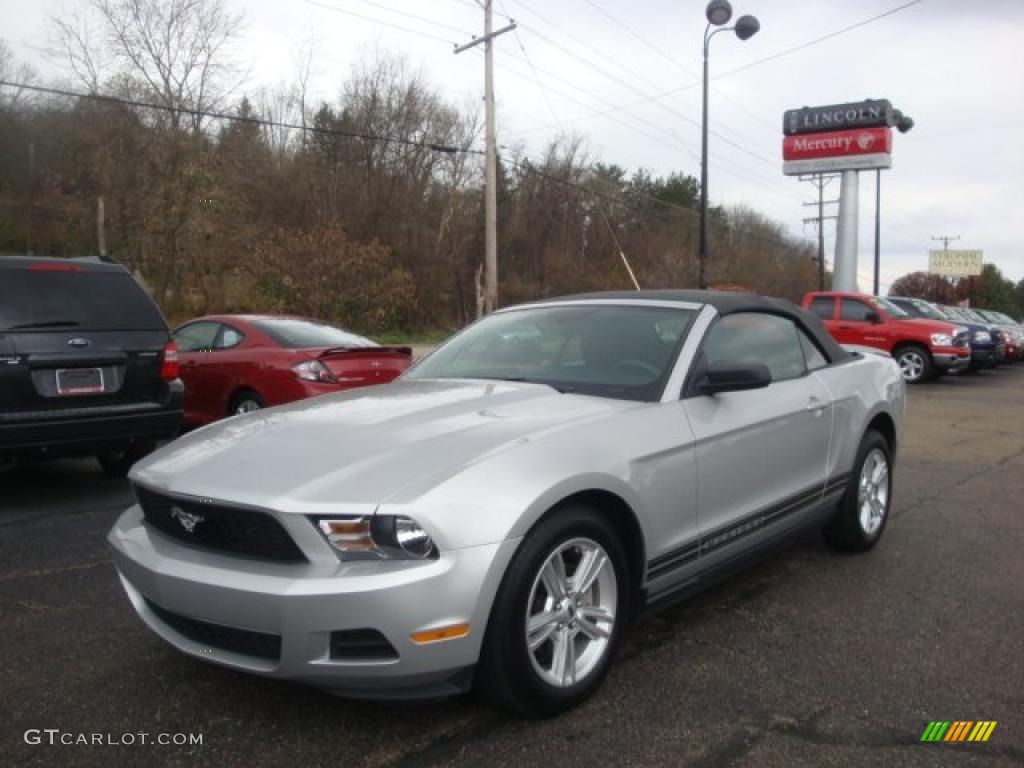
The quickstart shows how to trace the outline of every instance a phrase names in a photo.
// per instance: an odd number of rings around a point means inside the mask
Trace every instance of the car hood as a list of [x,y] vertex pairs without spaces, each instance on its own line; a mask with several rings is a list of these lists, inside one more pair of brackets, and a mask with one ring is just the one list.
[[925,318],[894,318],[897,323],[905,323],[919,329],[923,328],[928,330],[931,333],[938,333],[956,335],[959,324],[951,321],[944,321]]
[[338,512],[338,505],[377,505],[415,482],[428,488],[496,452],[530,442],[547,432],[639,405],[633,402],[559,393],[546,385],[483,380],[402,380],[389,384],[310,399],[218,422],[176,440],[135,465],[130,479],[153,489],[300,513]]

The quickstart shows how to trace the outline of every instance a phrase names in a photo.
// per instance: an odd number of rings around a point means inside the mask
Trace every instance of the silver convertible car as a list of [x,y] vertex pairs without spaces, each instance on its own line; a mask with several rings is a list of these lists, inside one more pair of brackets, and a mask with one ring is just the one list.
[[167,643],[198,659],[361,697],[400,698],[448,695],[476,685],[504,706],[530,715],[550,715],[580,702],[600,684],[633,618],[694,591],[808,526],[822,527],[827,542],[844,551],[869,550],[884,531],[892,498],[893,463],[901,435],[905,390],[899,368],[890,358],[847,353],[832,341],[817,318],[786,302],[748,295],[689,291],[649,291],[576,296],[501,310],[466,328],[391,384],[299,402],[219,422],[182,437],[137,464],[130,475],[138,502],[122,515],[108,536],[123,586],[140,618]]

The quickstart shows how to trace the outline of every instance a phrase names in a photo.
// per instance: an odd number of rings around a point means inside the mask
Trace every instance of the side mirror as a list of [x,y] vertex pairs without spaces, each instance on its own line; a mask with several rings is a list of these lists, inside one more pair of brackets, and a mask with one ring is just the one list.
[[771,374],[768,368],[762,364],[753,364],[749,365],[724,366],[715,366],[708,369],[698,386],[700,393],[706,395],[712,395],[723,392],[741,391],[757,389],[767,387],[772,381]]
[[869,311],[865,317],[866,321],[874,324],[878,324],[882,323],[882,319],[878,313],[874,311]]

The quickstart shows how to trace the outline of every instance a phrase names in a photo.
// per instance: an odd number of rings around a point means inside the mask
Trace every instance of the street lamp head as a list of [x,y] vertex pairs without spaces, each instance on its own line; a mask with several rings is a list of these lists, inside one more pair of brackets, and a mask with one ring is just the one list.
[[895,126],[900,133],[908,133],[914,126],[914,120],[908,116],[904,115],[900,109],[894,109],[892,113],[892,120],[890,124]]
[[749,15],[743,15],[737,21],[735,27],[735,32],[738,38],[742,41],[747,40],[756,34],[760,28],[760,24],[756,17]]
[[706,16],[710,24],[717,26],[721,26],[729,22],[732,16],[732,8],[728,0],[710,0],[706,8]]

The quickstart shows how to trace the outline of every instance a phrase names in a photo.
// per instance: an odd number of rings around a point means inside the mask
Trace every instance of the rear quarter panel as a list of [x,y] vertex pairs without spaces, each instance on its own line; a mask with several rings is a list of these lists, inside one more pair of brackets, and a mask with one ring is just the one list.
[[897,364],[893,359],[876,355],[856,355],[852,360],[817,370],[815,374],[828,388],[834,401],[833,433],[828,460],[828,476],[833,477],[851,471],[859,444],[870,422],[880,413],[887,413],[895,423],[896,449],[901,444],[905,403],[905,384]]

